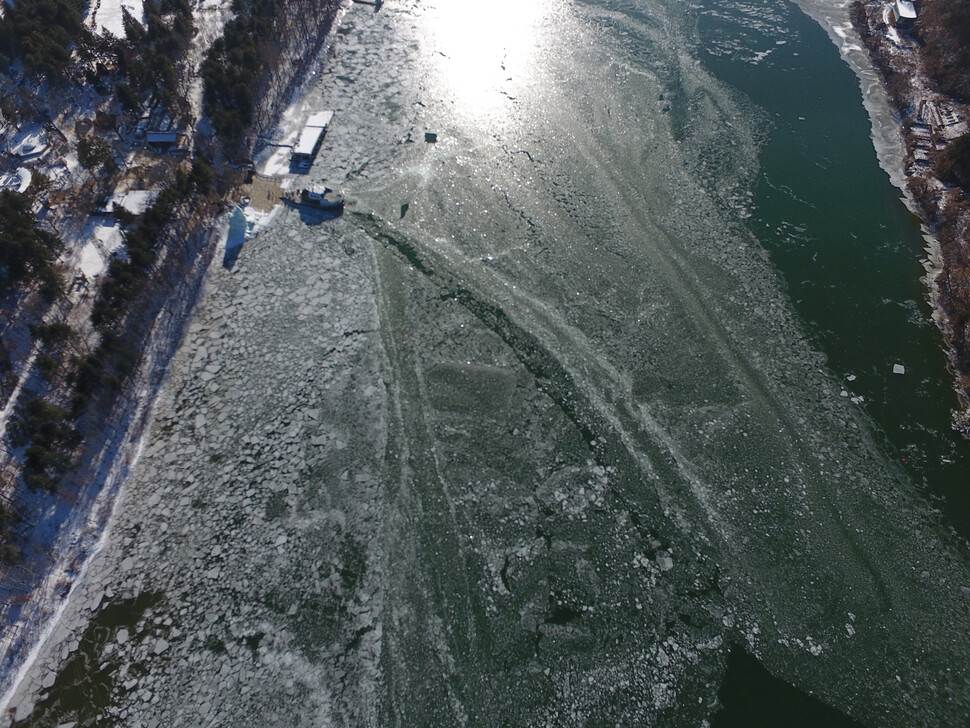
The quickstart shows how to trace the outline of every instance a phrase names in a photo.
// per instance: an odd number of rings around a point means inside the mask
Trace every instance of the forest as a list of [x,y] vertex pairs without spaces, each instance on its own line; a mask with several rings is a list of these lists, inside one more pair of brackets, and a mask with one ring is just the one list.
[[6,14],[0,21],[0,68],[7,69],[13,60],[22,60],[27,69],[41,75],[56,76],[62,73],[70,63],[72,46],[88,32],[84,27],[83,5],[80,0],[18,0],[6,6]]
[[943,92],[964,103],[970,102],[970,0],[926,0],[919,4],[918,17],[916,23],[916,35],[921,44],[921,54],[926,71],[937,83]]
[[0,192],[0,283],[6,291],[19,284],[37,282],[48,299],[54,298],[60,288],[60,282],[53,265],[64,243],[53,233],[36,227],[31,207],[31,197],[8,189]]
[[205,111],[212,121],[215,131],[228,146],[234,147],[234,140],[240,139],[252,123],[262,70],[275,58],[274,44],[281,8],[277,0],[236,0],[233,7],[239,15],[225,25],[223,36],[214,42],[202,66]]

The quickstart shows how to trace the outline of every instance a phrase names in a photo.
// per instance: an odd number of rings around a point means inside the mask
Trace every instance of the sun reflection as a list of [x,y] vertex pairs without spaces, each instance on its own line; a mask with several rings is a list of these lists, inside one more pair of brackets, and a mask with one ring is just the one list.
[[547,4],[539,0],[439,0],[425,15],[434,54],[434,62],[439,76],[463,112],[475,115],[488,113],[527,87],[535,76],[536,53],[543,14]]

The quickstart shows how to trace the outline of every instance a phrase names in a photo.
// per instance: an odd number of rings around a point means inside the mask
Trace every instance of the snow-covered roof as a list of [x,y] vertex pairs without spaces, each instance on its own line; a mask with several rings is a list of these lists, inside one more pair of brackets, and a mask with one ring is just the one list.
[[147,143],[176,143],[178,140],[178,131],[148,131],[146,134],[146,139]]
[[27,128],[22,128],[15,138],[10,142],[10,149],[12,153],[22,158],[35,158],[40,156],[47,150],[47,146],[44,133],[39,125],[34,124]]
[[31,171],[24,167],[20,167],[14,172],[0,177],[0,188],[7,189],[13,189],[21,193],[25,192],[29,186],[32,179]]
[[311,115],[307,121],[302,131],[298,142],[293,148],[293,155],[300,156],[312,156],[315,151],[321,137],[332,119],[334,112],[330,110],[324,110]]
[[325,130],[324,127],[314,126],[306,126],[302,131],[299,140],[293,149],[293,154],[311,156],[315,152],[317,144]]
[[895,8],[897,17],[906,20],[914,20],[918,16],[914,4],[909,0],[895,0]]
[[305,126],[308,127],[317,127],[324,128],[329,124],[332,119],[334,112],[330,110],[326,110],[314,114],[310,116]]

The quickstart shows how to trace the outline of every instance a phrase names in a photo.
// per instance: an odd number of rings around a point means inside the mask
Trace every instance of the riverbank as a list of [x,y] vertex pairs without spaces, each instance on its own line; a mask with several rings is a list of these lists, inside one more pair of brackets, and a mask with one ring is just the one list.
[[[223,198],[229,206],[207,204],[205,210],[189,212],[191,222],[167,233],[161,254],[132,311],[127,314],[125,327],[142,363],[110,406],[101,407],[84,416],[82,424],[86,433],[80,463],[61,492],[34,496],[21,486],[28,515],[35,500],[38,504],[24,537],[25,557],[4,572],[5,606],[0,613],[0,710],[6,707],[11,694],[85,578],[88,566],[103,544],[118,496],[141,451],[143,434],[151,421],[156,399],[200,297],[210,265],[223,247],[226,236],[226,210],[234,207],[232,201],[249,195],[252,189],[239,169],[227,166],[215,174],[227,191]],[[288,43],[278,58],[279,67],[270,70],[273,80],[261,101],[257,133],[279,135],[294,133],[293,102],[313,79],[341,7],[333,2],[327,15],[320,19],[315,33]],[[249,215],[253,234],[267,218],[268,209]],[[83,191],[77,191],[79,208],[84,200]]]
[[145,292],[140,336],[142,365],[123,394],[109,410],[88,416],[85,421],[93,434],[87,440],[83,463],[72,478],[71,485],[54,498],[54,505],[38,514],[24,560],[10,569],[18,569],[20,590],[14,593],[9,570],[6,577],[8,594],[13,594],[8,604],[19,608],[4,610],[0,652],[3,674],[0,684],[1,705],[19,673],[57,619],[78,582],[83,578],[87,564],[100,547],[119,491],[137,459],[143,434],[150,420],[153,403],[165,379],[169,363],[179,345],[200,292],[206,271],[224,231],[211,220],[168,252],[169,261]]
[[966,237],[970,216],[965,191],[958,186],[944,183],[942,170],[948,146],[970,131],[970,107],[942,91],[925,70],[920,47],[911,30],[901,30],[894,25],[891,4],[878,0],[866,2],[858,0],[850,8],[851,20],[877,70],[882,74],[905,144],[903,163],[905,185],[915,209],[935,245],[931,247],[927,281],[936,314],[935,319],[946,340],[948,358],[955,378],[954,387],[959,399],[959,408],[953,414],[953,427],[966,437],[970,437],[970,252],[967,248]]

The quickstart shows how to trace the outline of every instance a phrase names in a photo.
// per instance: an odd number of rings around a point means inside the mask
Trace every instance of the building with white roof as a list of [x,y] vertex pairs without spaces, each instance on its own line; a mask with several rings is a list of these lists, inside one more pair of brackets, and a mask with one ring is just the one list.
[[893,16],[897,28],[906,29],[911,27],[918,16],[913,2],[909,0],[894,0],[892,8]]
[[327,128],[333,116],[334,111],[321,111],[310,116],[300,135],[298,142],[294,145],[291,157],[292,162],[299,166],[307,166],[311,163],[317,152]]

